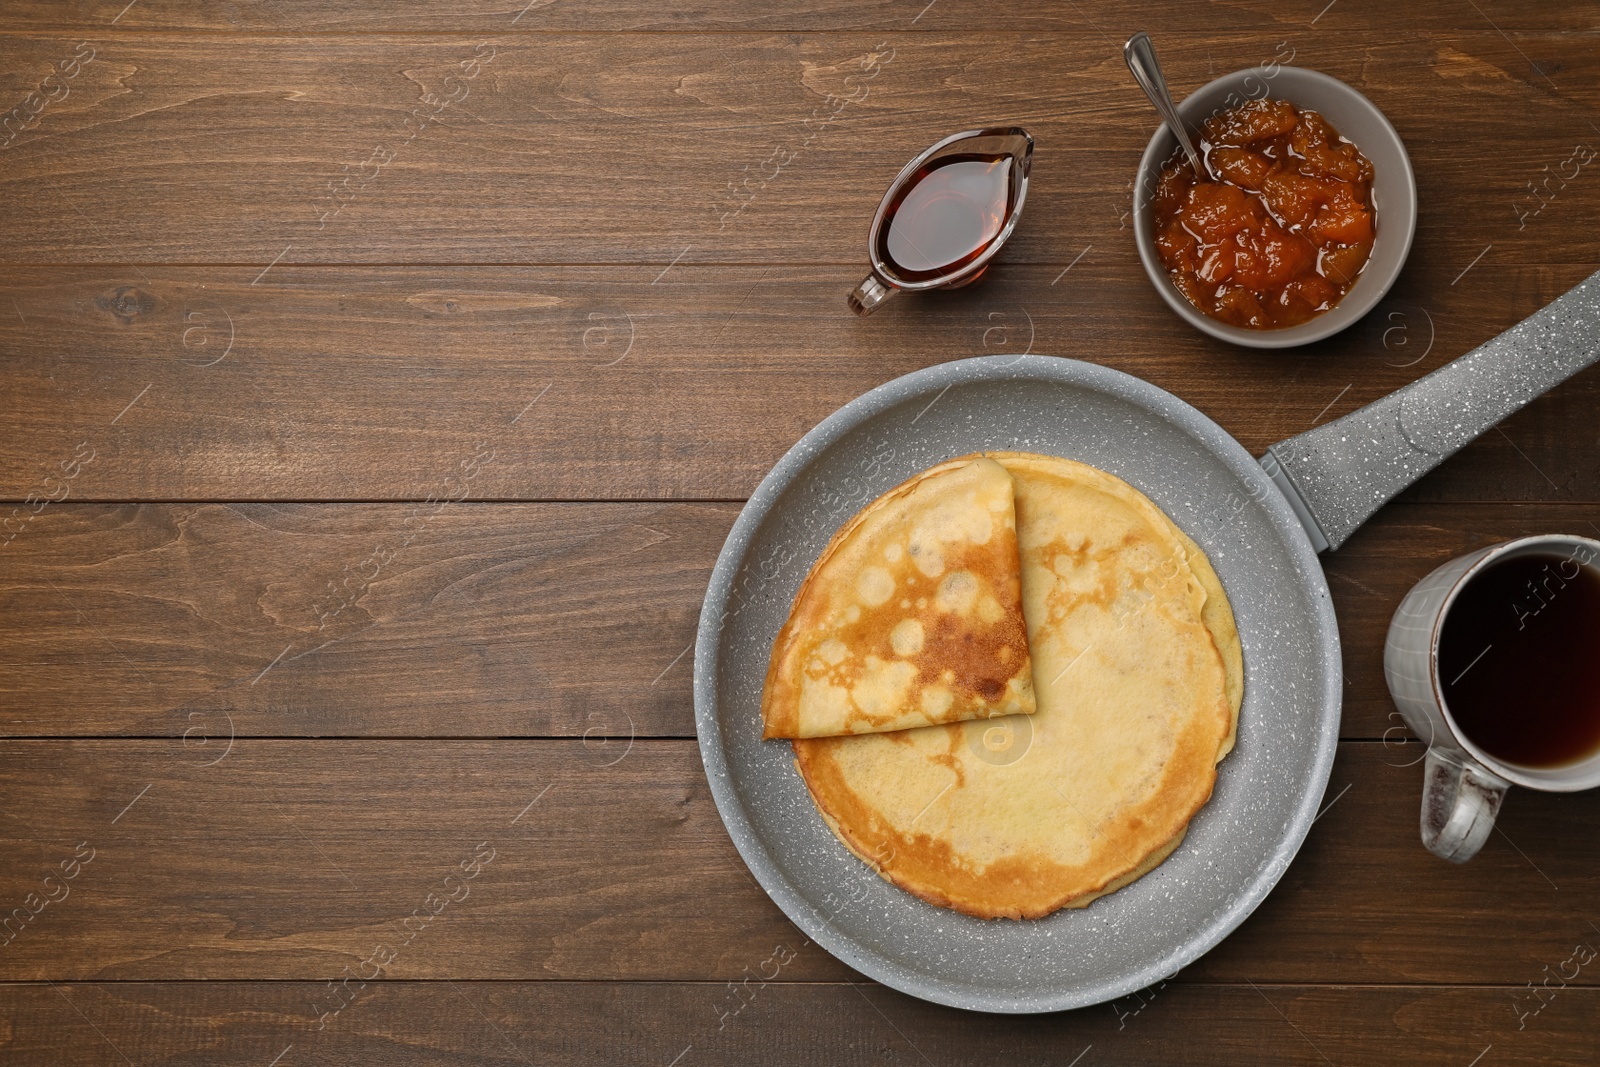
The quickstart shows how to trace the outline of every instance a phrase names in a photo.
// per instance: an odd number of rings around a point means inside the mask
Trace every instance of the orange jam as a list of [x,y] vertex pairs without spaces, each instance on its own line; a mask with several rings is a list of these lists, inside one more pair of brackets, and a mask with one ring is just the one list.
[[1286,101],[1258,100],[1216,114],[1204,123],[1200,149],[1208,177],[1199,181],[1181,150],[1163,166],[1153,201],[1157,249],[1176,287],[1202,312],[1227,324],[1252,329],[1278,329],[1298,325],[1334,307],[1352,286],[1371,253],[1374,237],[1371,163],[1315,111],[1301,111]]

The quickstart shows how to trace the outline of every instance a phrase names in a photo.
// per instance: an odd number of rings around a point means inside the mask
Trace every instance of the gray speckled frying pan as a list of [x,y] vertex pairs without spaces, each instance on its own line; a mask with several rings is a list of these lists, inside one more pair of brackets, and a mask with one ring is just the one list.
[[[992,1012],[1044,1012],[1105,1002],[1168,977],[1218,943],[1258,905],[1285,870],[1309,830],[1330,773],[1340,719],[1341,673],[1338,631],[1317,552],[1340,544],[1386,500],[1528,401],[1600,358],[1599,272],[1550,306],[1467,355],[1364,409],[1271,447],[1259,463],[1215,423],[1180,399],[1129,374],[1069,359],[1026,355],[975,358],[935,366],[891,381],[850,402],[809,432],[764,479],[735,523],[714,569],[700,619],[695,662],[697,736],[712,793],[731,837],[759,882],[800,929],[847,964],[888,985],[934,1002]],[[930,905],[882,880],[838,843],[816,812],[785,743],[760,741],[759,701],[770,649],[799,584],[835,530],[868,501],[928,466],[957,455],[995,449],[1030,450],[1087,462],[1133,483],[1169,515],[1207,552],[1232,603],[1243,644],[1246,686],[1236,750],[1221,764],[1214,794],[1193,822],[1184,843],[1151,874],[1083,909],[1031,921],[981,921]]]

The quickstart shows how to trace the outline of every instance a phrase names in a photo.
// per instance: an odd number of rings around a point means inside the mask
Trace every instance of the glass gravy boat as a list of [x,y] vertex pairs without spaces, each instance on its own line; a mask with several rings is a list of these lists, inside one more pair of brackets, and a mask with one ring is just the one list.
[[872,273],[849,295],[849,307],[859,315],[869,314],[897,290],[913,291],[962,287],[977,280],[1014,230],[1025,200],[1033,143],[1031,136],[1019,127],[1001,127],[961,132],[941,140],[910,161],[889,186],[872,220],[868,245]]

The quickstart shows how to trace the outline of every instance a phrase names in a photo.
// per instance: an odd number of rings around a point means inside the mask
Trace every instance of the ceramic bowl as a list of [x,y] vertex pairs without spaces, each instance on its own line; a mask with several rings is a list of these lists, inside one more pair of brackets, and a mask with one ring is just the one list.
[[1152,201],[1161,166],[1179,150],[1175,136],[1163,125],[1158,128],[1142,156],[1136,178],[1134,205],[1135,237],[1140,258],[1155,288],[1176,313],[1205,334],[1243,346],[1258,348],[1288,348],[1327,338],[1358,321],[1384,297],[1400,273],[1412,244],[1418,213],[1415,179],[1403,141],[1383,113],[1359,92],[1335,78],[1309,69],[1273,65],[1238,71],[1208,83],[1177,105],[1180,114],[1193,133],[1212,113],[1256,98],[1281,99],[1321,114],[1371,162],[1374,175],[1372,193],[1376,231],[1372,255],[1352,288],[1334,308],[1301,325],[1277,330],[1254,330],[1231,326],[1206,315],[1187,300],[1171,280],[1155,246]]

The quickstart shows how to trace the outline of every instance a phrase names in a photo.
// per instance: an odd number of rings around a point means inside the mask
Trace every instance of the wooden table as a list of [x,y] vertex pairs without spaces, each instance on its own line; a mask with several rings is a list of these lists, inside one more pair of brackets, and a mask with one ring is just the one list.
[[[1579,146],[1600,146],[1600,13],[1594,5],[1241,0],[1215,5],[891,3],[559,2],[9,0],[0,42],[0,407],[0,733],[1,1060],[8,1064],[886,1064],[1588,1064],[1600,1060],[1600,966],[1576,963],[1600,944],[1600,796],[1513,793],[1483,854],[1459,869],[1430,857],[1416,840],[1421,748],[1400,725],[1381,680],[1381,640],[1410,584],[1453,555],[1518,534],[1600,531],[1600,372],[1582,374],[1462,451],[1325,561],[1346,649],[1343,738],[1322,815],[1278,889],[1238,931],[1164,987],[1093,1009],[1036,1018],[986,1017],[931,1006],[872,983],[805,941],[749,876],[713,809],[693,738],[690,646],[710,567],[742,500],[797,437],[845,401],[897,375],[961,356],[1026,350],[1096,361],[1148,379],[1197,405],[1253,451],[1382,396],[1516,323],[1600,266],[1600,175]],[[1284,354],[1246,352],[1204,339],[1163,306],[1139,268],[1128,223],[1131,173],[1154,122],[1118,51],[1137,28],[1156,31],[1167,75],[1181,94],[1219,73],[1289,59],[1353,83],[1389,115],[1410,148],[1424,210],[1406,272],[1378,311],[1336,339]],[[1038,140],[1026,217],[984,284],[849,316],[843,297],[864,272],[864,228],[887,181],[913,152],[947,133],[987,123],[1022,123]]]

